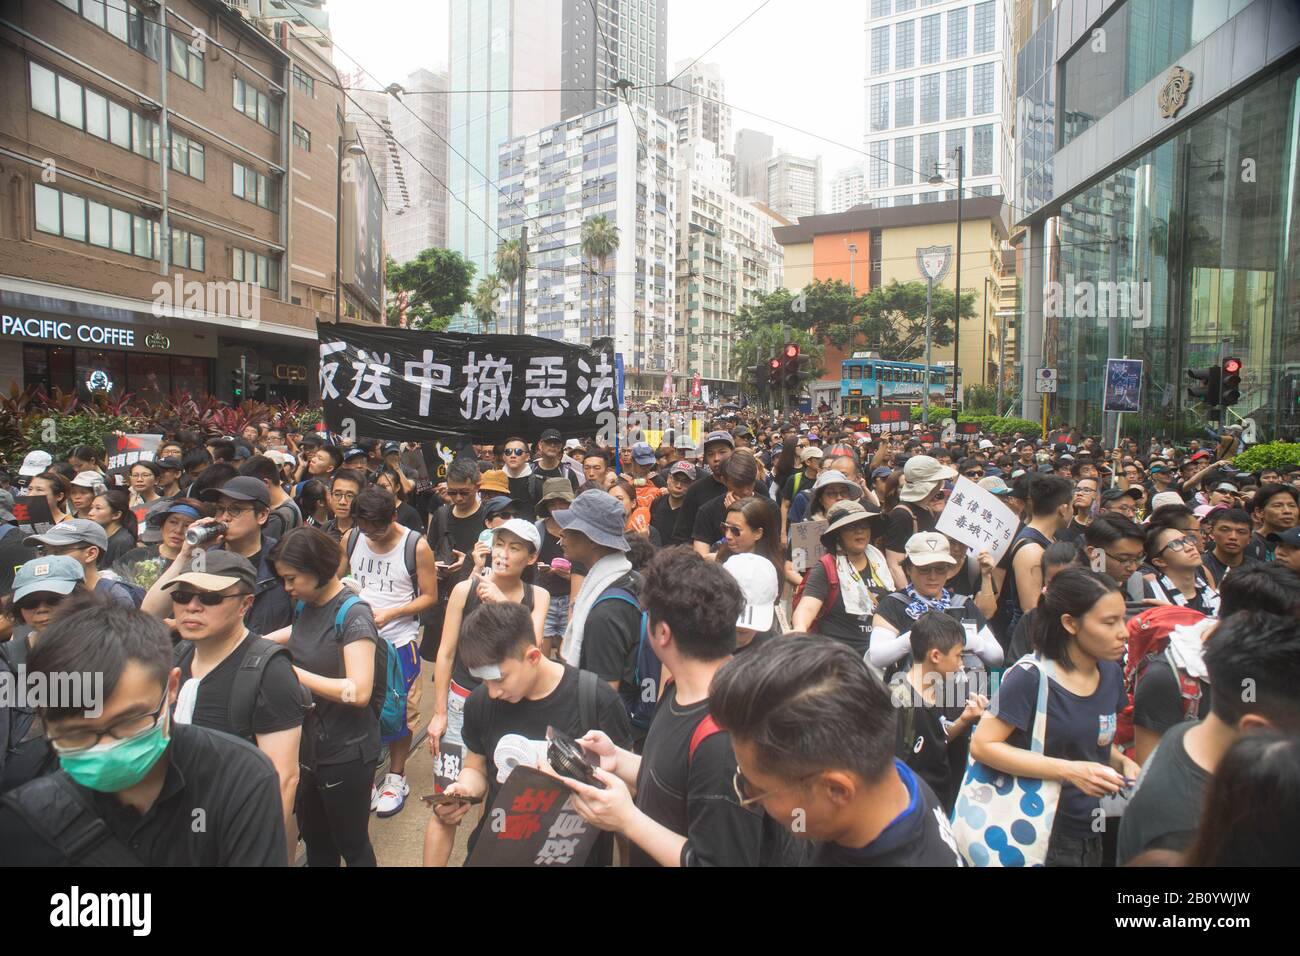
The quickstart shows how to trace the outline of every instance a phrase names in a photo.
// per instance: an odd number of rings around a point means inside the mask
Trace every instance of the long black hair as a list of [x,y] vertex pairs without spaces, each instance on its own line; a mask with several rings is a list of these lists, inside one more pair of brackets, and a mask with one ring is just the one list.
[[1118,591],[1118,586],[1111,578],[1086,568],[1069,567],[1056,574],[1039,603],[1032,634],[1033,643],[1038,652],[1065,670],[1072,670],[1074,665],[1068,654],[1069,642],[1075,637],[1063,626],[1062,617],[1068,615],[1077,620],[1081,618],[1109,593]]

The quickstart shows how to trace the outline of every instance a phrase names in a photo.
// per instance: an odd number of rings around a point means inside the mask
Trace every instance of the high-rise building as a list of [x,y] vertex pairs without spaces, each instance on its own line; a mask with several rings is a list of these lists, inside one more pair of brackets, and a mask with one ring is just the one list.
[[833,214],[843,212],[867,201],[867,194],[865,186],[865,170],[861,164],[856,164],[840,170],[832,178],[830,186],[831,195],[829,212]]
[[[1010,195],[1012,163],[1011,124],[1013,65],[1008,56],[1012,0],[869,0],[866,24],[867,59],[865,132],[867,192],[878,207],[956,199],[956,150],[962,147],[966,195]],[[927,181],[937,170],[945,184],[930,186]]]
[[752,197],[764,203],[768,202],[767,183],[767,162],[773,156],[774,141],[771,135],[750,129],[740,129],[735,134],[735,142],[732,192],[743,197]]
[[615,84],[620,80],[630,81],[634,88],[623,98],[651,107],[663,113],[666,107],[666,92],[662,86],[669,77],[666,73],[667,45],[667,0],[564,0],[563,16],[561,117],[566,118],[610,105],[621,99]]
[[397,195],[389,198],[386,240],[389,255],[400,264],[411,260],[426,248],[447,246],[447,197],[446,185],[448,175],[447,122],[447,73],[420,69],[412,72],[401,85],[400,101],[391,105],[389,113],[392,135],[401,145],[400,181],[396,183]]
[[799,157],[782,151],[766,162],[766,203],[783,217],[793,220],[806,216],[819,214],[821,210],[822,163],[820,157],[813,158]]
[[[11,92],[0,127],[5,146],[6,189],[0,192],[0,302],[7,348],[0,350],[0,388],[37,386],[87,397],[93,392],[161,400],[177,391],[231,401],[241,369],[261,377],[244,398],[313,401],[317,390],[317,320],[334,318],[336,280],[342,288],[342,315],[375,322],[381,316],[381,235],[383,207],[367,166],[351,182],[339,183],[338,143],[345,132],[338,75],[316,29],[284,19],[269,24],[235,16],[214,0],[169,0],[164,19],[174,41],[169,45],[153,11],[123,4],[17,2],[0,57],[0,83]],[[202,53],[176,40],[217,19],[223,24]],[[335,271],[340,204],[344,220],[341,270]],[[159,66],[166,55],[165,85]]]
[[342,84],[346,92],[343,103],[344,119],[355,127],[357,137],[365,150],[380,190],[389,209],[401,207],[400,189],[396,204],[389,191],[391,183],[395,184],[400,176],[404,182],[405,173],[402,166],[407,156],[395,142],[389,112],[394,105],[387,93],[364,89],[353,89],[353,85],[364,85],[367,81],[363,74],[343,76]]
[[[526,332],[572,343],[587,342],[611,329],[617,349],[625,355],[627,395],[644,398],[659,394],[673,353],[673,323],[676,203],[673,175],[676,151],[676,125],[652,109],[638,105],[615,104],[509,140],[499,150],[499,180],[505,195],[499,205],[498,232],[514,239],[527,224],[530,253],[524,291]],[[597,214],[605,216],[618,228],[618,247],[603,266],[588,261],[581,248],[583,223]],[[513,317],[519,291],[513,289],[501,300],[502,312]]]
[[789,224],[757,201],[736,196],[730,189],[731,164],[710,140],[696,139],[679,149],[677,168],[677,269],[674,372],[681,388],[689,388],[696,372],[714,395],[734,394],[738,370],[732,367],[733,321],[738,310],[757,303],[758,297],[779,287],[782,273],[782,251],[775,239],[773,228]]
[[731,148],[731,108],[725,101],[725,85],[719,65],[713,63],[705,64],[682,61],[673,72],[689,69],[674,81],[673,86],[667,90],[666,106],[668,115],[677,123],[679,147],[698,139],[714,144],[720,156],[728,154]]

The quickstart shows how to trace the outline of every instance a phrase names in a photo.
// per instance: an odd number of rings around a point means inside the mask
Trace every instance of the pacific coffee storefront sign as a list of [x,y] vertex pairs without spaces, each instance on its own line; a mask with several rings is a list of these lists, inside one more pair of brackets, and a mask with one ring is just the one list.
[[0,317],[0,335],[7,338],[21,338],[52,342],[63,342],[76,344],[113,346],[123,348],[136,348],[136,329],[93,323],[72,322],[56,319],[4,315]]

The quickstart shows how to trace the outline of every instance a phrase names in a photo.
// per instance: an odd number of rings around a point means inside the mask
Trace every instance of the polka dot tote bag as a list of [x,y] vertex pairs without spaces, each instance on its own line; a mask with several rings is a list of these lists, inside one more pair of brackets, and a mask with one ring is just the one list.
[[[978,867],[1013,867],[1042,866],[1046,857],[1061,787],[1060,781],[1016,776],[996,770],[971,757],[957,798],[953,820],[953,832],[962,855],[970,865]],[[1029,654],[1018,663],[1031,663],[1039,672],[1038,694],[1030,747],[1034,754],[1043,754],[1044,746],[1050,662]]]

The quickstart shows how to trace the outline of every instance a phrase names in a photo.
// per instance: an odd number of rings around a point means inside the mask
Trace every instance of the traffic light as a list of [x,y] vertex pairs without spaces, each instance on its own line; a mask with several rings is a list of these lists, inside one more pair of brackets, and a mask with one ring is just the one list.
[[774,356],[768,363],[768,379],[769,387],[774,390],[781,388],[784,383],[784,365],[782,359]]
[[252,371],[245,371],[245,394],[247,398],[254,399],[260,395],[260,373]]
[[1220,404],[1221,380],[1222,369],[1218,365],[1201,368],[1188,369],[1188,377],[1203,384],[1190,386],[1188,390],[1188,396],[1204,403],[1213,414]]
[[1242,363],[1240,359],[1233,357],[1228,357],[1221,362],[1220,387],[1220,403],[1224,408],[1237,404],[1240,400],[1241,394],[1240,390]]
[[785,346],[784,351],[784,375],[787,386],[796,394],[802,393],[804,383],[811,378],[810,367],[812,358],[802,354],[799,345],[792,343]]
[[233,369],[231,372],[231,386],[234,403],[239,403],[244,398],[244,375],[240,369]]

